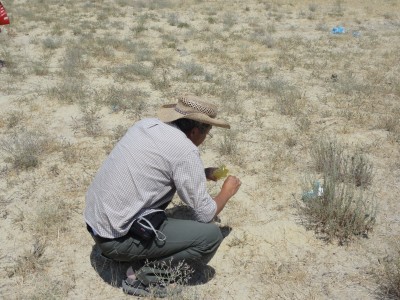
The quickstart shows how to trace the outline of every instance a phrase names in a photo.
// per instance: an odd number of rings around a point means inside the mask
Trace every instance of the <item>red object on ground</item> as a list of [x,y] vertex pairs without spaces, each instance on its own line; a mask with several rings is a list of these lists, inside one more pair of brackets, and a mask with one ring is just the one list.
[[10,24],[9,17],[8,18],[7,13],[2,3],[0,1],[0,25],[5,25]]

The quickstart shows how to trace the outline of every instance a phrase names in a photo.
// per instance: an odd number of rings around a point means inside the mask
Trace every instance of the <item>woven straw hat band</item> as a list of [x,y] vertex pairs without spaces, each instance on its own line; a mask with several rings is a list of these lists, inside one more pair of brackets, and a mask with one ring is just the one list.
[[176,106],[175,107],[175,111],[184,115],[185,115],[193,113],[202,113],[207,115],[212,118],[215,118],[217,115],[217,108],[215,105],[208,103],[203,102],[198,100],[199,99],[193,99],[194,101],[187,97],[181,96],[183,97],[180,97]]

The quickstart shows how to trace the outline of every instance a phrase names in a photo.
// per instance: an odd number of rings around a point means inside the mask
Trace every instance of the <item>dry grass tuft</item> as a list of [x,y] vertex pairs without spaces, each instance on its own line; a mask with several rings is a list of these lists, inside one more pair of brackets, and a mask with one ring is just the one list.
[[32,131],[17,133],[13,133],[0,140],[0,150],[7,155],[5,161],[11,163],[15,169],[27,169],[34,168],[39,166],[40,160],[41,155],[50,149],[53,142],[48,136],[41,133]]
[[[366,236],[372,230],[376,220],[377,209],[374,197],[367,197],[365,193],[361,190],[356,190],[353,185],[345,184],[338,181],[336,176],[332,176],[324,174],[322,186],[322,193],[318,196],[318,188],[314,183],[310,185],[303,195],[304,204],[300,206],[301,213],[307,218],[306,226],[315,230],[324,240],[329,241],[338,240],[339,244],[343,244],[347,243],[355,236]],[[312,192],[308,192],[311,188]]]
[[219,143],[219,147],[218,149],[220,154],[223,155],[230,155],[234,156],[238,153],[238,149],[237,144],[238,143],[237,138],[237,132],[233,130],[229,130],[224,132],[222,141]]
[[62,233],[66,232],[68,229],[67,224],[61,220],[67,220],[71,214],[71,208],[63,199],[59,198],[47,198],[42,200],[40,205],[37,208],[35,217],[31,225],[33,231],[36,236],[53,238],[57,237]]
[[24,279],[36,273],[43,271],[48,263],[48,261],[43,256],[46,247],[46,243],[43,240],[35,239],[32,250],[27,251],[20,257],[16,261],[14,266],[8,270],[8,276],[11,277],[16,276],[20,276]]
[[55,279],[45,275],[38,279],[38,283],[39,283],[35,289],[29,299],[35,300],[50,299],[67,299],[69,291],[70,291],[76,286],[70,276],[67,277],[69,278]]
[[318,233],[322,234],[323,238],[329,241],[336,238],[340,244],[346,243],[351,239],[353,235],[362,235],[366,236],[372,229],[375,223],[377,210],[376,201],[373,196],[367,196],[365,189],[372,181],[372,165],[360,152],[350,157],[346,152],[343,146],[333,139],[322,139],[314,142],[311,154],[313,160],[317,171],[321,173],[322,183],[316,180],[313,181],[307,186],[302,198],[304,202],[300,207],[301,212],[305,215],[308,220],[307,226],[315,229]]
[[25,116],[24,115],[23,111],[14,110],[16,111],[14,111],[9,112],[7,115],[5,119],[6,127],[9,129],[16,127],[22,122]]
[[379,259],[382,268],[379,269],[375,274],[378,280],[379,288],[378,292],[379,298],[386,299],[400,299],[400,246],[396,240],[392,254],[388,255],[382,259]]
[[50,98],[53,98],[63,103],[71,104],[78,103],[89,96],[89,92],[88,88],[83,80],[78,78],[68,78],[68,80],[63,80],[58,84],[52,88],[48,89],[47,93]]
[[316,171],[330,176],[334,176],[338,182],[351,182],[358,187],[360,186],[365,187],[372,183],[373,175],[373,165],[365,155],[358,151],[353,155],[348,154],[345,150],[344,146],[338,143],[336,139],[328,138],[324,138],[320,139],[314,140],[311,150],[311,155]]
[[[385,255],[391,235],[399,231],[398,210],[399,147],[400,143],[399,18],[399,1],[293,1],[250,0],[246,1],[163,0],[69,1],[42,0],[32,1],[2,1],[12,18],[10,26],[2,26],[0,36],[0,100],[3,110],[0,117],[0,226],[5,239],[0,250],[25,249],[33,236],[47,240],[44,255],[28,251],[10,263],[16,278],[5,278],[0,288],[0,299],[5,288],[8,298],[35,299],[94,298],[98,293],[88,282],[100,286],[102,299],[124,297],[118,288],[125,273],[120,264],[97,273],[85,264],[76,269],[76,257],[84,258],[93,242],[83,237],[82,216],[85,192],[101,162],[130,125],[140,118],[154,116],[159,105],[174,102],[177,94],[189,92],[202,97],[219,100],[219,116],[232,124],[232,130],[217,129],[200,149],[205,165],[226,164],[232,175],[237,175],[243,183],[237,195],[230,201],[220,217],[232,227],[231,236],[224,241],[212,262],[217,274],[208,285],[185,288],[181,299],[273,298],[336,299],[349,298],[370,299],[377,283],[361,272],[374,264],[374,259]],[[318,179],[325,193],[300,202],[305,223],[323,238],[344,244],[367,234],[372,238],[361,241],[362,248],[336,249],[334,245],[321,246],[312,233],[293,225],[297,221],[288,197],[302,187],[298,182],[305,170],[315,173],[304,188],[306,195]],[[385,281],[382,298],[396,298],[397,263],[394,256],[388,260]],[[375,224],[375,199],[379,199],[379,209],[383,217]],[[209,182],[211,195],[219,191],[222,182]],[[345,26],[345,34],[332,34],[333,26]],[[254,287],[254,277],[269,284]],[[350,144],[356,139],[362,142],[365,148]],[[102,274],[111,273],[111,280],[104,280]],[[278,226],[286,231],[271,231]],[[65,256],[60,266],[58,255]],[[311,160],[307,158],[310,142]],[[69,255],[72,246],[76,252]],[[337,289],[340,279],[344,283]]]
[[96,103],[82,102],[80,107],[81,109],[82,116],[78,118],[73,118],[74,123],[73,126],[73,130],[76,132],[81,131],[85,132],[88,136],[94,137],[98,136],[102,133],[102,129],[101,120],[102,116],[100,113],[100,106]]
[[114,112],[118,112],[120,111],[127,112],[127,111],[139,117],[140,117],[147,106],[145,101],[149,94],[137,88],[128,89],[126,88],[122,88],[110,87],[105,94],[106,95],[104,101],[111,109]]
[[283,115],[294,116],[300,115],[305,105],[304,97],[301,93],[301,92],[295,89],[290,89],[292,90],[283,90],[278,96],[276,103],[277,110]]

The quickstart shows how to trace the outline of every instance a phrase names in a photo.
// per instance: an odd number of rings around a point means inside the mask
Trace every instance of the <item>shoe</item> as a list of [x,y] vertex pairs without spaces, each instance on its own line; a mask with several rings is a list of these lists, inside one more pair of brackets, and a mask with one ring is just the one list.
[[161,269],[159,268],[155,268],[147,266],[144,266],[137,271],[135,275],[136,275],[137,279],[145,285],[149,285],[152,283],[161,283],[161,282],[166,285],[174,282],[174,281],[171,274],[166,270]]
[[159,285],[153,284],[147,286],[142,283],[141,281],[137,280],[132,280],[128,278],[122,281],[122,288],[124,292],[125,293],[130,295],[142,297],[153,296],[157,297],[162,298],[166,297],[168,295],[166,286]]

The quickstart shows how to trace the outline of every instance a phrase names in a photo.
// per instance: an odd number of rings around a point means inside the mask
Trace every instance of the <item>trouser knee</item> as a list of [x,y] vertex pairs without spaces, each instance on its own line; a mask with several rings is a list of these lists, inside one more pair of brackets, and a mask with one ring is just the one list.
[[223,236],[220,229],[217,225],[213,224],[206,224],[208,225],[206,237],[206,241],[208,245],[219,246],[221,243],[223,239]]
[[201,239],[201,243],[198,245],[197,249],[200,253],[202,257],[202,262],[206,263],[211,260],[212,256],[213,257],[221,243],[223,239],[223,236],[218,226],[214,224],[205,224],[203,231],[203,233],[204,237]]

